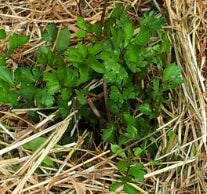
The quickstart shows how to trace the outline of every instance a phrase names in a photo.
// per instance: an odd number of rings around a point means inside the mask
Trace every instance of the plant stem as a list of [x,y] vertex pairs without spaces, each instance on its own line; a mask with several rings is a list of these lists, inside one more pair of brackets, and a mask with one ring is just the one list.
[[107,5],[109,0],[106,0],[104,4],[104,5],[101,17],[101,24],[103,28],[105,14],[106,12]]
[[82,13],[80,5],[80,2],[77,0],[75,0],[77,4],[79,12],[79,14],[82,18]]
[[108,96],[107,85],[107,84],[104,78],[103,79],[103,87],[104,97],[105,105],[107,120],[110,121],[111,120],[110,113],[107,107]]

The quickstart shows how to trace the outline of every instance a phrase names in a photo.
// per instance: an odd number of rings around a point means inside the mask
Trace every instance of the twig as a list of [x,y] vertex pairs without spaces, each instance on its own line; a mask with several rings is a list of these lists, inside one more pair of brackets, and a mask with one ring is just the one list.
[[104,5],[101,17],[101,24],[103,27],[104,21],[104,19],[106,11],[107,5],[109,0],[106,0],[104,4]]
[[77,4],[79,12],[79,14],[82,18],[82,13],[80,5],[80,2],[77,0],[75,0]]
[[96,108],[92,100],[88,97],[87,100],[88,103],[95,116],[96,116],[99,121],[101,126],[104,126],[105,121],[101,116],[99,112]]
[[107,120],[110,121],[111,120],[110,115],[110,113],[107,106],[108,98],[107,84],[104,78],[103,80],[103,87],[104,97],[105,105]]

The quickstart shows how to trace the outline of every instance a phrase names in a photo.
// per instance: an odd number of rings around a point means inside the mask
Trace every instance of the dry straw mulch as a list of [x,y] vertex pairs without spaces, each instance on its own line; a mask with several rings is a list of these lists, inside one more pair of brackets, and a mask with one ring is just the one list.
[[[138,20],[140,12],[157,8],[168,20],[168,26],[164,26],[172,30],[169,36],[173,46],[173,53],[168,57],[182,68],[185,80],[177,94],[171,93],[172,102],[171,110],[166,110],[163,106],[163,112],[168,115],[169,121],[163,120],[162,114],[158,119],[160,127],[154,133],[161,133],[160,137],[161,141],[159,150],[155,159],[163,161],[160,166],[152,166],[148,163],[144,163],[147,173],[145,177],[145,182],[138,185],[132,185],[141,193],[158,193],[162,194],[173,193],[207,193],[206,174],[207,170],[206,123],[206,74],[207,16],[207,0],[166,0],[162,1],[150,0],[118,1],[123,5],[129,4],[133,6],[129,13],[132,20]],[[58,122],[54,115],[46,115],[45,109],[33,109],[42,117],[41,122],[35,123],[28,120],[27,114],[31,109],[8,110],[6,106],[0,106],[0,127],[4,130],[0,131],[0,175],[0,193],[11,193],[15,194],[22,193],[76,193],[80,194],[89,193],[109,193],[108,186],[111,182],[118,180],[119,176],[116,169],[116,165],[113,161],[113,156],[109,156],[109,150],[101,150],[98,145],[94,145],[92,140],[87,150],[82,149],[84,139],[89,136],[87,131],[79,137],[78,141],[60,148],[53,148],[63,136],[76,112],[71,113],[65,120]],[[41,32],[48,23],[53,22],[71,29],[72,38],[77,31],[76,22],[77,16],[81,15],[88,21],[94,23],[100,19],[104,0],[85,0],[81,1],[71,0],[0,0],[0,27],[5,29],[9,34],[18,33],[23,33],[30,36],[30,43],[17,51],[7,63],[10,68],[15,68],[24,64],[31,66],[35,65],[35,55],[39,45],[45,44],[41,40]],[[45,134],[49,135],[47,141],[34,153],[24,150],[21,146],[30,141]],[[46,168],[40,164],[47,155],[51,156],[57,168]],[[171,128],[177,134],[171,146],[167,146],[167,133]],[[52,157],[59,152],[65,153],[64,162]],[[108,1],[107,13],[112,9],[117,1]],[[5,43],[0,44],[0,54],[5,50]],[[40,175],[35,172],[38,167],[45,173]],[[22,166],[17,172],[13,168],[16,164]],[[77,160],[72,162],[71,157],[76,152]],[[123,193],[122,188],[116,193]],[[74,42],[78,41],[73,37]]]

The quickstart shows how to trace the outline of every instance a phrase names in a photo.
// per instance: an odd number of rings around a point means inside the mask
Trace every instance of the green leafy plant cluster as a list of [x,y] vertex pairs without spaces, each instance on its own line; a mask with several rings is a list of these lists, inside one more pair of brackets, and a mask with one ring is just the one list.
[[117,163],[117,167],[119,171],[119,172],[124,173],[124,176],[120,178],[120,181],[116,182],[112,184],[111,184],[109,189],[112,191],[116,191],[117,189],[118,188],[123,185],[123,188],[126,193],[133,194],[137,193],[136,187],[135,189],[130,183],[133,183],[133,179],[137,180],[142,182],[144,179],[145,172],[143,169],[143,164],[139,163],[138,163],[135,165],[131,166],[132,164],[131,162],[127,161],[120,161]]
[[[31,67],[25,66],[19,67],[13,70],[6,67],[6,61],[14,52],[14,50],[28,42],[28,36],[13,34],[8,39],[8,51],[0,57],[0,87],[2,91],[0,95],[0,102],[4,103],[8,103],[14,107],[29,107],[33,106],[44,107],[50,107],[56,104],[59,108],[57,113],[63,117],[68,115],[71,107],[68,106],[68,102],[72,100],[72,108],[79,110],[77,119],[90,129],[92,125],[96,128],[101,128],[102,140],[111,144],[111,151],[118,156],[122,160],[117,164],[120,173],[126,172],[121,181],[112,186],[112,191],[117,186],[123,184],[126,192],[134,189],[127,183],[134,180],[143,181],[144,172],[142,164],[138,163],[134,165],[129,161],[133,158],[138,158],[142,156],[146,156],[148,152],[153,154],[158,146],[155,137],[151,136],[132,149],[123,151],[130,144],[144,137],[155,129],[157,125],[156,118],[160,115],[160,105],[170,106],[167,98],[167,94],[171,89],[175,89],[183,82],[180,68],[174,63],[168,64],[167,54],[171,51],[171,46],[167,36],[169,32],[163,31],[161,27],[165,22],[162,17],[158,17],[156,12],[152,11],[144,14],[138,25],[138,32],[127,14],[127,10],[119,6],[111,12],[107,20],[103,23],[90,24],[80,17],[76,20],[79,30],[75,36],[80,39],[75,45],[70,42],[70,31],[66,28],[57,28],[54,23],[48,24],[42,34],[42,39],[46,42],[46,46],[40,46],[36,65]],[[88,103],[88,99],[93,99],[93,105],[100,114],[98,120],[94,115],[94,111]],[[103,90],[103,86],[91,87],[92,83],[102,79],[107,90]],[[4,30],[0,30],[0,39],[6,38],[6,34]],[[98,135],[101,130],[97,130]]]

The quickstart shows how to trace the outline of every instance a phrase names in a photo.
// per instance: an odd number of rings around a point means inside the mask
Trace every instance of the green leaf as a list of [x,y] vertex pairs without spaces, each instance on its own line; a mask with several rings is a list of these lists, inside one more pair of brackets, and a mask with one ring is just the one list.
[[6,37],[6,33],[4,29],[0,29],[0,40],[3,39],[7,38]]
[[4,67],[0,66],[0,79],[6,82],[11,85],[13,85],[12,74],[10,70]]
[[104,78],[105,77],[107,82],[110,83],[115,83],[120,85],[121,84],[125,81],[126,81],[128,77],[128,73],[126,72],[125,68],[121,66],[117,63],[113,63],[109,65],[111,65],[111,67],[107,66],[110,64],[106,64],[109,62],[105,62],[106,73],[104,74]]
[[32,69],[32,73],[34,78],[36,81],[41,77],[43,72],[42,71],[42,70],[37,67],[33,67]]
[[130,42],[133,36],[134,32],[134,28],[132,24],[132,22],[127,22],[129,23],[126,23],[124,27],[125,41],[125,46]]
[[155,31],[161,30],[160,29],[162,25],[163,25],[165,21],[164,18],[160,17],[158,17],[156,12],[154,11],[152,11],[148,13],[145,13],[143,18],[141,19],[140,24],[142,26],[146,26],[151,29]]
[[1,80],[0,81],[0,91],[1,89],[0,96],[0,102],[6,104],[12,105],[13,106],[17,106],[18,100],[17,100],[19,95],[18,94],[16,91],[9,91],[10,89],[10,85],[8,83]]
[[40,54],[37,57],[37,62],[44,65],[52,65],[57,67],[60,66],[65,65],[64,62],[64,60],[62,56],[60,55],[56,55],[53,53],[52,52],[49,47],[45,47],[43,46],[39,47],[39,49]]
[[113,144],[111,144],[111,151],[116,154],[119,154],[117,155],[123,158],[127,158],[127,157],[124,151],[122,151],[122,149],[119,145]]
[[90,30],[89,28],[90,32],[93,32],[97,35],[95,36],[100,36],[102,32],[102,26],[100,22],[90,25]]
[[80,29],[76,34],[77,37],[80,38],[85,38],[87,36],[88,32],[84,30]]
[[131,164],[131,162],[129,161],[119,161],[117,164],[118,171],[126,171],[129,167]]
[[37,103],[39,106],[50,107],[53,105],[55,100],[53,96],[49,94],[48,93],[46,89],[38,89],[36,92],[35,98],[37,102]]
[[87,51],[87,47],[81,43],[78,43],[77,45],[77,49],[78,51],[81,55],[83,59],[85,59],[88,53]]
[[61,89],[61,94],[62,98],[64,101],[68,101],[72,95],[72,93],[70,89],[68,88],[65,88]]
[[[23,148],[27,150],[31,150],[33,152],[37,150],[42,144],[44,144],[47,139],[48,138],[42,137],[38,137],[29,142],[23,145]],[[43,166],[50,167],[54,167],[54,163],[50,157],[46,156],[42,163]]]
[[145,103],[141,104],[138,108],[138,110],[141,110],[139,111],[147,115],[152,115],[153,112],[150,104],[148,103]]
[[16,164],[15,164],[11,166],[11,169],[16,172],[17,171],[21,168],[20,165]]
[[97,42],[93,45],[91,45],[88,47],[88,51],[90,55],[94,56],[102,52],[100,51],[103,51],[104,47],[103,49],[104,45],[102,42]]
[[52,55],[52,53],[49,47],[41,46],[38,48],[40,53],[37,57],[37,62],[40,64],[48,64],[48,61],[49,55]]
[[70,62],[79,62],[79,63],[83,62],[87,55],[87,47],[81,43],[78,43],[77,47],[75,48],[71,48],[67,50],[64,54],[66,55],[66,59]]
[[51,107],[54,103],[54,99],[55,100],[53,96],[49,96],[43,97],[42,95],[41,104],[47,107]]
[[68,45],[69,47],[70,37],[70,31],[66,28],[62,28],[64,29],[61,29],[60,33],[57,39],[56,46],[57,51],[62,51],[66,49],[67,49]]
[[44,79],[46,82],[46,88],[45,88],[50,96],[51,95],[52,95],[59,91],[60,87],[59,80],[57,78],[56,72],[48,72],[44,74]]
[[123,13],[124,15],[124,12],[123,7],[119,6],[119,7],[114,8],[110,14],[110,18],[116,19],[120,18]]
[[33,102],[34,98],[35,97],[37,88],[35,88],[35,86],[30,84],[22,83],[20,88],[19,91],[19,95],[23,97],[24,99],[28,101],[28,103]]
[[163,87],[163,91],[167,91],[166,90],[175,88],[182,83],[183,83],[182,75],[181,70],[178,66],[173,63],[174,64],[166,65],[168,66],[164,69],[163,76],[163,80],[164,84]]
[[35,151],[43,144],[44,144],[47,139],[46,137],[38,137],[25,144],[23,146],[24,149],[30,150],[34,152]]
[[154,98],[159,95],[160,95],[160,90],[159,92],[160,88],[160,84],[159,79],[155,78],[151,81],[153,81],[153,87],[154,97],[152,98]]
[[84,59],[81,54],[81,53],[78,52],[77,48],[72,48],[68,49],[64,54],[66,55],[66,58],[68,62],[81,63],[85,60]]
[[40,46],[38,49],[41,54],[48,54],[51,50],[49,46]]
[[124,134],[120,135],[118,139],[118,145],[121,145],[119,146],[124,145],[125,145],[125,142],[126,144],[129,140],[129,136],[128,138],[125,132]]
[[116,182],[114,183],[109,186],[109,190],[113,192],[114,192],[124,183],[120,182]]
[[109,18],[104,22],[104,26],[103,31],[104,29],[104,34],[107,38],[108,39],[112,38],[111,37],[111,29],[110,31],[111,27],[111,26],[115,25],[115,21],[117,21],[111,18]]
[[171,130],[172,131],[169,131],[167,135],[168,135],[169,138],[167,139],[169,139],[167,143],[167,146],[165,150],[166,153],[170,152],[174,146],[176,141],[177,141],[177,136],[175,132]]
[[72,69],[66,68],[68,69],[63,68],[59,68],[57,72],[57,76],[59,80],[63,80],[63,85],[66,87],[73,87],[77,85],[79,77],[79,74],[77,69]]
[[[130,99],[135,99],[138,93],[137,91],[136,93],[134,86],[130,83],[129,82],[131,81],[127,81],[127,83],[126,83],[124,88],[119,88],[116,86],[111,86],[110,99],[117,103],[123,104],[126,101]],[[122,90],[122,94],[121,92]]]
[[112,41],[113,46],[115,50],[115,51],[117,54],[118,56],[121,52],[121,48],[122,50],[125,46],[124,43],[125,35],[123,29],[116,29],[113,27],[111,27]]
[[138,192],[135,188],[130,185],[126,183],[124,185],[124,192],[127,194],[137,194]]
[[11,105],[16,107],[18,103],[18,93],[14,91],[15,92],[9,92],[5,95],[5,99],[6,101],[4,102],[11,104]]
[[141,25],[140,30],[137,36],[134,38],[133,43],[133,44],[137,45],[141,45],[141,46],[147,43],[150,39],[152,35],[152,30],[146,26],[142,26]]
[[46,41],[47,42],[54,42],[56,38],[57,34],[57,30],[58,32],[56,25],[53,23],[51,23],[47,25],[45,30],[43,31],[42,35],[42,39]]
[[167,66],[164,71],[163,75],[163,79],[165,82],[169,82],[182,83],[181,73],[181,69],[177,66],[175,64],[171,64]]
[[6,58],[2,56],[0,56],[0,66],[4,66],[6,63]]
[[132,182],[132,177],[127,174],[128,175],[120,177],[120,179],[123,183],[127,183],[128,181],[128,183]]
[[144,170],[143,171],[143,167],[144,169],[143,164],[139,163],[138,162],[135,166],[131,167],[130,166],[129,174],[134,177],[138,180],[142,182],[144,179],[144,175],[146,174]]
[[116,103],[116,102],[110,99],[109,98],[107,105],[107,109],[108,107],[109,111],[115,114],[119,113],[121,106],[121,104],[120,103]]
[[140,147],[135,147],[134,149],[133,147],[133,152],[136,157],[140,157],[141,153],[142,155],[143,149]]
[[123,104],[124,103],[124,99],[123,99],[122,95],[119,90],[118,87],[114,86],[111,86],[110,99],[111,99],[116,102],[119,103]]
[[137,129],[133,126],[128,125],[130,126],[127,127],[127,131],[128,133],[130,138],[135,139],[133,138],[137,138],[138,134],[138,133]]
[[127,49],[125,55],[124,53],[124,57],[126,64],[130,70],[134,73],[136,72],[140,72],[141,70],[141,68],[143,68],[147,66],[149,64],[147,60],[145,59],[146,53],[143,54],[142,51],[141,47],[136,45],[129,45]]
[[159,166],[161,164],[162,160],[151,160],[149,161],[150,165],[154,165],[154,166],[158,165]]
[[50,63],[50,61],[47,62],[49,62],[49,66],[50,65],[56,66],[56,67],[65,65],[63,57],[60,55],[54,55],[54,53],[52,57],[54,58],[52,58]]
[[103,129],[103,132],[102,137],[103,141],[111,143],[114,142],[115,136],[115,128],[113,124],[109,124],[106,129]]
[[78,100],[81,105],[86,104],[86,97],[85,97],[88,92],[88,90],[86,89],[81,89],[83,90],[78,91],[80,90],[75,90],[76,94],[77,94],[77,98]]
[[124,89],[123,90],[123,97],[125,100],[134,99],[135,99],[138,94],[138,93],[139,92],[135,91],[135,87],[131,84],[126,84]]
[[58,112],[64,119],[70,112],[70,108],[68,106],[68,101],[65,101],[61,99],[59,101],[58,99],[58,104],[59,110],[58,108]]
[[16,69],[15,72],[14,76],[15,78],[15,83],[18,84],[23,82],[27,84],[34,83],[36,81],[33,76],[31,70],[28,68],[20,67]]
[[83,63],[79,65],[79,69],[80,77],[78,81],[78,85],[84,83],[85,83],[89,80],[90,76],[90,68],[87,63]]
[[42,165],[46,167],[49,167],[54,168],[55,166],[54,167],[54,162],[53,161],[50,157],[46,156],[42,162],[41,166]]
[[14,49],[13,48],[9,48],[5,54],[4,55],[5,58],[9,57],[14,53]]
[[126,124],[129,125],[134,125],[136,121],[135,118],[128,113],[125,112],[123,115],[123,118]]
[[162,42],[161,47],[161,52],[166,53],[164,52],[169,53],[171,49],[171,44],[168,38],[168,33],[165,31],[159,31],[158,34]]
[[25,44],[29,41],[29,37],[22,35],[20,35],[14,34],[10,36],[9,39],[9,49],[14,49],[19,47]]
[[99,62],[95,57],[91,55],[91,57],[90,55],[86,61],[86,63],[88,66],[92,66],[91,67],[95,72],[100,73],[104,73],[106,71],[105,68],[104,64]]
[[89,26],[85,20],[81,17],[78,17],[77,19],[77,23],[76,23],[79,28],[83,30],[86,30],[87,31],[89,27]]

